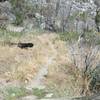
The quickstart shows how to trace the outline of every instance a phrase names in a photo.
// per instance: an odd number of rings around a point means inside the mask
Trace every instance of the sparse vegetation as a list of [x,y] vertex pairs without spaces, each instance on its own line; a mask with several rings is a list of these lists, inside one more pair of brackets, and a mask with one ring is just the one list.
[[66,41],[66,42],[69,41],[69,42],[72,41],[76,41],[78,38],[79,34],[74,32],[66,32],[64,33],[58,33],[60,36],[61,40]]
[[22,97],[28,94],[27,93],[27,92],[25,88],[23,87],[7,87],[4,92],[5,98],[5,100],[16,100],[20,97]]
[[8,31],[4,29],[0,29],[0,35],[1,37],[0,38],[2,38],[6,39],[10,37],[14,37],[12,38],[16,37],[14,38],[20,37],[24,34],[21,32],[22,33],[16,32],[14,32]]
[[38,98],[39,99],[44,98],[46,94],[46,91],[43,89],[34,88],[32,89],[33,91],[33,95],[37,96]]

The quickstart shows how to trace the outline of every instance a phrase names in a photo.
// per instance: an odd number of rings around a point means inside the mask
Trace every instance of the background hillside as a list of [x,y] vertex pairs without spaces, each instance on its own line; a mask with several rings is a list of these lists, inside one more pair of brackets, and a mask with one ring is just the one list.
[[[23,0],[5,0],[1,0],[2,3],[0,5],[0,20],[2,25],[3,23],[3,27],[8,24],[10,23],[24,27],[25,30],[34,28],[35,27],[52,31],[63,32],[76,32],[80,33],[85,31],[86,32],[95,32],[95,31],[99,32],[100,30],[100,1],[98,0],[54,0],[27,0],[29,1]],[[7,2],[2,2],[2,1],[6,1]]]

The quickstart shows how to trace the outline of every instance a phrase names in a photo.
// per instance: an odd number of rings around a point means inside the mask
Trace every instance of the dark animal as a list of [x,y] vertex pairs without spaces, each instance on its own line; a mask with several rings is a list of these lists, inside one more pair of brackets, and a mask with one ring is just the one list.
[[34,45],[33,43],[19,43],[21,42],[17,43],[8,42],[4,44],[7,44],[5,45],[12,46],[16,46],[22,49],[32,48]]
[[17,46],[22,49],[25,49],[30,48],[34,46],[33,43],[18,43],[18,45]]

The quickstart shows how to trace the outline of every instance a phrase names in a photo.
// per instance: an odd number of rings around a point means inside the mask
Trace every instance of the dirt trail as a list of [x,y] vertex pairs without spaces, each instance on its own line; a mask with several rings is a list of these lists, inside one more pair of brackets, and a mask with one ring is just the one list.
[[38,72],[36,76],[35,75],[34,79],[25,87],[30,90],[33,88],[45,88],[43,80],[44,80],[44,76],[48,74],[48,66],[49,66],[53,63],[54,59],[55,58],[56,58],[57,53],[56,49],[55,49],[53,44],[51,43],[48,44],[50,45],[52,50],[54,54],[50,57],[48,57],[46,64],[43,66],[41,68]]

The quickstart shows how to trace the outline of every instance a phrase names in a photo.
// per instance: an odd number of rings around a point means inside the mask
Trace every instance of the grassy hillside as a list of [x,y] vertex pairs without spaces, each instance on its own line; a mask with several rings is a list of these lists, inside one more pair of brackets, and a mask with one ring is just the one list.
[[[97,73],[96,67],[100,59],[100,52],[94,48],[87,47],[87,45],[84,49],[78,47],[77,42],[76,40],[69,45],[69,43],[64,40],[63,41],[64,37],[61,35],[54,33],[45,32],[45,33],[34,32],[29,34],[15,33],[10,33],[6,31],[1,31],[1,33],[6,33],[2,35],[1,34],[0,49],[0,85],[1,91],[4,91],[0,93],[5,96],[4,97],[9,98],[11,98],[6,100],[17,100],[17,98],[29,95],[34,95],[40,98],[45,97],[48,93],[52,93],[52,97],[77,97],[83,95],[90,95],[97,91],[99,91],[100,87],[100,83],[97,80],[99,73],[99,69]],[[20,48],[16,45],[10,45],[10,43],[17,43],[20,42],[25,43],[29,42],[34,44],[35,45],[31,48],[23,49]],[[46,87],[42,90],[37,88],[40,88],[42,83]],[[87,65],[87,64],[88,59],[90,61],[88,65],[88,70],[84,71]],[[31,91],[26,88],[29,87],[32,89]],[[13,99],[12,94],[13,94],[16,99]],[[22,92],[24,88],[26,92]],[[71,39],[73,39],[73,37],[71,34]],[[39,87],[35,87],[36,84]],[[96,79],[95,81],[94,83],[94,79]],[[1,85],[4,84],[4,86]],[[95,88],[92,87],[94,86]],[[20,94],[17,93],[19,92]]]

